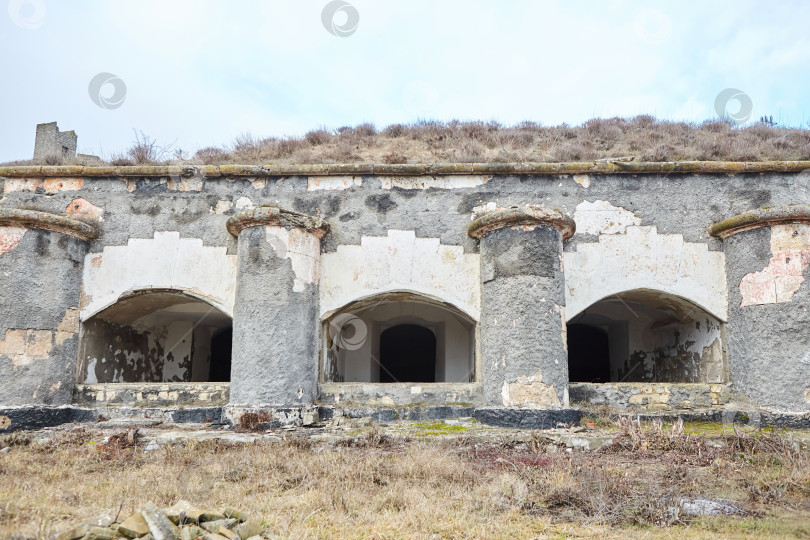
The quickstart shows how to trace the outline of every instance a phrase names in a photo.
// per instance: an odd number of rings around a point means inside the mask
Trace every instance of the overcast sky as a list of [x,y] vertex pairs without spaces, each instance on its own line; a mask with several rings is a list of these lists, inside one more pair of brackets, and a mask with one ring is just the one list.
[[[746,95],[729,102],[728,114],[735,114],[748,95],[752,121],[766,114],[783,124],[808,126],[810,111],[810,1],[598,1],[354,0],[337,4],[324,1],[109,0],[105,1],[4,0],[8,13],[0,13],[1,70],[0,99],[0,162],[32,157],[36,124],[56,120],[61,128],[79,133],[79,151],[108,157],[131,145],[134,129],[190,152],[204,146],[229,144],[242,132],[261,136],[302,134],[311,129],[371,122],[379,126],[427,118],[496,120],[509,124],[526,119],[548,124],[579,124],[590,118],[650,114],[660,118],[699,121],[716,116],[715,98],[726,88],[740,89]],[[112,74],[97,78],[94,98],[88,87],[99,72]]]

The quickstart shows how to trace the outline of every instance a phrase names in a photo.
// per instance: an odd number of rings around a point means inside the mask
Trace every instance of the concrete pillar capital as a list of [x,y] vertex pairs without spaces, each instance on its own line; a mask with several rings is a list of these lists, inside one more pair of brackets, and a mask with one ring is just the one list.
[[756,209],[729,218],[716,223],[709,228],[709,234],[724,239],[741,232],[774,225],[801,223],[810,224],[810,205],[790,205],[788,206]]
[[302,229],[312,234],[318,238],[323,238],[329,228],[328,224],[319,218],[296,212],[270,206],[264,206],[238,212],[229,218],[226,225],[229,233],[237,238],[244,229],[257,226],[275,226]]
[[473,221],[467,229],[469,236],[479,239],[491,231],[507,227],[518,229],[529,230],[539,226],[551,227],[557,229],[561,234],[564,241],[574,235],[576,228],[574,220],[557,210],[551,210],[533,205],[526,205],[521,207],[512,207],[500,209],[486,213]]
[[96,227],[78,220],[61,215],[33,210],[0,208],[0,227],[21,227],[29,229],[38,229],[61,233],[83,240],[94,240],[100,235]]

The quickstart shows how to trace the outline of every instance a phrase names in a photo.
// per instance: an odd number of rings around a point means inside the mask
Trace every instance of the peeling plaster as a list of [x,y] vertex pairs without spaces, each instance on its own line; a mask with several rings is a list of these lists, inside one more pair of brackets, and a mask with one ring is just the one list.
[[171,178],[166,182],[167,188],[172,191],[176,191],[187,192],[192,191],[199,192],[203,190],[204,180],[202,177],[192,177],[190,178],[181,178],[177,179]]
[[210,206],[210,214],[223,214],[233,208],[233,202],[226,200],[218,200],[215,206]]
[[0,356],[7,356],[14,367],[20,367],[32,364],[37,361],[48,359],[54,346],[59,346],[69,339],[74,337],[78,331],[78,310],[70,307],[55,331],[46,329],[7,329],[3,337],[0,341]]
[[540,408],[557,407],[562,406],[556,390],[552,385],[542,383],[542,374],[539,370],[530,376],[520,376],[514,383],[504,382],[502,389],[502,397],[503,405],[507,407]]
[[362,177],[348,176],[343,177],[337,176],[335,177],[309,177],[307,185],[307,191],[330,190],[345,190],[354,187],[362,187]]
[[5,181],[4,193],[8,193],[26,191],[35,191],[39,189],[50,195],[65,191],[76,191],[81,189],[84,182],[84,178],[23,178],[19,179],[11,178]]
[[593,202],[584,201],[577,205],[574,216],[578,234],[590,234],[594,235],[607,234],[623,234],[628,226],[641,224],[641,219],[628,210],[613,205],[606,201],[598,200]]
[[298,228],[287,229],[279,226],[265,226],[266,234],[266,241],[274,247],[274,254],[291,261],[293,271],[295,275],[293,287],[294,292],[303,292],[307,284],[316,283],[318,277],[320,253],[320,239],[314,235]]
[[83,277],[83,293],[81,319],[85,320],[114,303],[123,295],[132,291],[150,289],[173,289],[193,293],[232,317],[233,312],[237,263],[236,255],[228,255],[225,247],[204,246],[201,239],[191,238],[180,238],[179,232],[156,232],[153,239],[129,239],[126,246],[106,246],[101,254],[86,254]]
[[459,189],[470,188],[485,184],[491,179],[487,176],[468,175],[470,176],[443,176],[437,177],[433,176],[405,177],[378,177],[381,183],[382,189],[388,189],[397,188],[409,190],[444,189]]
[[722,321],[726,321],[728,316],[728,294],[725,269],[725,253],[708,250],[708,244],[684,242],[681,234],[659,234],[656,227],[627,226],[625,234],[601,234],[598,242],[578,243],[576,252],[564,252],[564,266],[566,285],[566,311],[569,320],[594,303],[608,296],[636,289],[649,289],[676,295],[690,301],[707,310]]
[[75,198],[66,206],[66,215],[81,220],[96,223],[104,222],[103,213],[104,215],[104,209],[93,204],[82,198]]
[[590,185],[590,176],[588,175],[574,175],[573,178],[576,183],[584,187],[584,188],[588,188]]
[[355,300],[383,292],[405,290],[437,298],[458,307],[476,321],[480,319],[480,254],[465,254],[462,247],[442,245],[439,238],[417,238],[414,231],[389,230],[386,237],[362,237],[360,246],[340,245],[335,252],[321,254],[321,316],[334,311]]
[[24,227],[12,227],[4,226],[0,228],[0,254],[6,253],[16,248],[19,243],[22,239],[27,229]]
[[741,306],[781,303],[790,302],[805,280],[805,273],[810,265],[810,224],[780,224],[771,226],[771,238],[770,242],[772,256],[767,266],[761,271],[747,274],[742,278],[739,287],[742,297]]

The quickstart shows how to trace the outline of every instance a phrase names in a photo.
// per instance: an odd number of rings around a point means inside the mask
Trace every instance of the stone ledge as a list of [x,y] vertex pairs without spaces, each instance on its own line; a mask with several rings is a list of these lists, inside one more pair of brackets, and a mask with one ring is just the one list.
[[575,234],[576,226],[574,220],[558,211],[541,208],[527,205],[522,207],[512,207],[489,212],[474,220],[468,227],[469,236],[479,239],[488,232],[498,229],[508,227],[532,228],[538,226],[552,227],[561,232],[564,241]]
[[737,233],[777,224],[794,223],[810,223],[810,206],[804,205],[792,205],[788,206],[757,209],[734,216],[714,224],[709,229],[709,234],[724,239]]
[[721,407],[730,401],[730,388],[728,384],[720,383],[612,383],[570,383],[569,392],[571,403],[578,405],[605,405],[617,410],[628,409],[637,409],[641,411],[658,411],[687,410],[696,408]]
[[69,235],[82,240],[93,240],[99,237],[99,232],[97,228],[84,222],[61,215],[32,210],[20,209],[10,209],[0,208],[0,226],[25,227],[31,229],[40,229]]
[[328,224],[319,218],[296,212],[268,206],[238,212],[227,220],[227,231],[236,238],[242,230],[250,227],[268,225],[282,226],[286,228],[298,228],[303,229],[319,238],[323,238],[329,228]]
[[33,177],[84,177],[89,178],[169,176],[181,178],[200,176],[207,178],[222,177],[329,176],[364,175],[419,176],[469,175],[553,175],[588,174],[729,174],[752,173],[798,173],[810,168],[810,161],[773,161],[751,162],[708,161],[656,162],[634,162],[605,160],[586,162],[459,163],[411,164],[389,164],[367,163],[332,164],[195,165],[172,166],[160,165],[121,166],[108,165],[94,166],[0,166],[0,177],[16,178]]
[[228,403],[230,383],[121,383],[77,384],[74,390],[73,403],[92,406],[143,406],[152,407],[197,405],[198,406],[220,406]]

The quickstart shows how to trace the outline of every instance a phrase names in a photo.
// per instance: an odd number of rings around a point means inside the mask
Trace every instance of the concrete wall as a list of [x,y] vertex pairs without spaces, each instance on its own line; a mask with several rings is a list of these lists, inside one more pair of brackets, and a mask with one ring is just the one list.
[[[24,381],[23,387],[65,396],[55,385],[72,386],[76,360],[68,369],[48,363],[58,348],[56,333],[62,322],[75,348],[79,308],[84,322],[133,291],[156,288],[184,291],[207,301],[235,319],[265,317],[287,333],[306,332],[317,368],[321,320],[353,301],[391,289],[416,292],[449,303],[483,325],[479,241],[466,235],[471,219],[485,210],[532,202],[574,217],[579,231],[563,245],[564,297],[559,304],[567,320],[606,296],[642,287],[678,296],[701,307],[715,319],[755,336],[746,345],[752,354],[744,354],[740,344],[728,349],[732,385],[743,379],[746,393],[762,384],[779,386],[786,381],[775,376],[776,383],[760,382],[771,375],[766,367],[752,371],[753,351],[782,350],[801,367],[809,330],[801,311],[791,311],[790,328],[771,324],[783,318],[785,306],[798,306],[807,288],[807,267],[800,264],[770,297],[760,284],[780,265],[796,264],[772,249],[769,231],[745,233],[764,236],[729,259],[729,246],[706,232],[712,223],[750,209],[810,202],[809,192],[796,189],[794,174],[624,174],[577,176],[566,175],[350,176],[255,176],[187,177],[146,172],[121,178],[44,175],[32,178],[0,178],[0,208],[30,208],[97,222],[102,235],[84,248],[60,244],[56,234],[5,227],[0,238],[0,265],[10,273],[9,256],[22,257],[27,268],[35,268],[28,286],[2,289],[0,365],[7,380]],[[255,290],[244,295],[262,310],[240,309],[236,293],[240,244],[227,230],[224,222],[238,210],[266,204],[321,217],[331,228],[320,244],[321,268],[317,270],[293,250],[282,258],[273,255],[273,242],[294,245],[290,238],[268,239],[266,229],[258,233],[269,251],[247,256],[246,265],[254,264]],[[85,273],[71,277],[36,251],[44,235]],[[266,337],[242,350],[247,375],[255,366]],[[806,387],[791,383],[792,400],[770,402],[801,410]],[[315,310],[312,325],[295,329],[296,314],[285,310]],[[744,309],[762,310],[762,315],[743,324],[734,320]],[[81,300],[65,296],[65,282],[83,289]],[[252,336],[268,336],[269,326],[244,329]],[[2,402],[21,402],[32,397],[3,394]],[[260,399],[247,378],[245,400]],[[528,243],[517,240],[529,258],[539,255]],[[18,305],[34,306],[34,313],[23,320]],[[315,295],[304,307],[298,299],[305,290]],[[268,285],[274,280],[285,282],[284,292]],[[511,304],[503,300],[500,310],[508,315]],[[702,343],[703,338],[681,334],[684,339]],[[35,358],[22,367],[19,358]],[[659,343],[674,342],[674,334]]]

